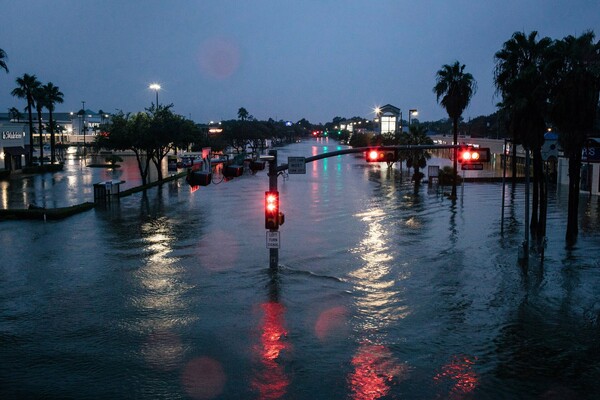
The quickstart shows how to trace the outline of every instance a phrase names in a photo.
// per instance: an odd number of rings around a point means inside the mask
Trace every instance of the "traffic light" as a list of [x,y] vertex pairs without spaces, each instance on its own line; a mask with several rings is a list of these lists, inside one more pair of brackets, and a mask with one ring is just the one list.
[[491,157],[490,156],[490,148],[481,148],[465,147],[459,149],[458,160],[459,163],[476,163],[489,162]]
[[277,229],[280,223],[279,222],[280,218],[279,214],[279,195],[278,191],[266,191],[265,194],[265,229]]
[[367,162],[393,162],[397,161],[398,157],[398,153],[397,149],[383,149],[379,148],[377,149],[368,149],[365,155]]

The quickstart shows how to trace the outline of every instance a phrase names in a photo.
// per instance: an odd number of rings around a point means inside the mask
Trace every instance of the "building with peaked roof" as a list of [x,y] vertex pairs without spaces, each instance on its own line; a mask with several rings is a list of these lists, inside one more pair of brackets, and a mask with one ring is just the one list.
[[376,124],[376,132],[380,134],[389,133],[396,133],[397,131],[401,131],[402,127],[401,125],[402,115],[400,108],[394,106],[390,104],[387,104],[383,106],[376,109],[376,116],[375,120]]

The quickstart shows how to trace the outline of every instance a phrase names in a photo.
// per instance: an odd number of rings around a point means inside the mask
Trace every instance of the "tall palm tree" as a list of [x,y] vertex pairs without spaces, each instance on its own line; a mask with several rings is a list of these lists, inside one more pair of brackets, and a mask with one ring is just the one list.
[[29,148],[29,157],[27,161],[28,166],[32,166],[33,152],[33,131],[34,133],[33,125],[32,108],[35,104],[34,100],[33,93],[41,84],[37,79],[35,75],[24,74],[23,76],[16,79],[17,87],[10,93],[16,97],[26,99],[27,103],[26,109],[28,113],[30,147]]
[[7,74],[9,71],[6,62],[7,56],[6,52],[2,49],[0,49],[0,69],[4,69],[6,72]]
[[537,32],[533,31],[527,35],[522,32],[515,32],[509,40],[505,42],[502,49],[495,54],[496,64],[494,74],[494,79],[497,91],[502,95],[502,107],[508,114],[514,144],[521,143],[527,151],[531,151],[533,155],[533,196],[530,225],[529,229],[538,240],[542,239],[545,232],[545,195],[546,191],[541,150],[546,130],[546,121],[548,90],[546,64],[547,53],[552,41],[546,37],[537,40]]
[[556,41],[552,47],[550,58],[549,67],[553,79],[550,94],[551,117],[559,132],[559,143],[569,160],[569,180],[568,213],[566,236],[567,245],[574,245],[578,234],[578,211],[580,184],[580,174],[582,158],[582,152],[589,134],[592,132],[597,111],[600,89],[600,41],[594,42],[595,36],[592,31],[587,31],[578,37],[568,36],[562,40]]
[[33,95],[35,103],[35,107],[37,112],[38,118],[38,130],[40,141],[40,148],[39,159],[40,165],[43,165],[43,144],[44,146],[43,140],[44,136],[43,132],[42,115],[43,108],[46,107],[47,103],[46,91],[45,91],[43,86],[39,86],[33,91]]
[[55,154],[55,139],[54,126],[53,115],[54,107],[55,103],[63,103],[63,98],[64,94],[60,91],[58,87],[51,82],[50,82],[43,86],[43,90],[45,93],[45,99],[46,101],[45,106],[49,112],[49,123],[51,146],[51,163],[54,163],[56,161]]
[[[458,125],[461,115],[468,105],[477,88],[476,82],[473,76],[469,73],[464,72],[465,66],[456,61],[453,65],[443,65],[436,75],[436,84],[433,89],[438,101],[446,110],[453,123],[453,144],[457,146],[458,140]],[[453,169],[455,178],[457,173],[457,149],[455,148],[453,154]],[[456,200],[456,179],[453,179],[451,198]]]

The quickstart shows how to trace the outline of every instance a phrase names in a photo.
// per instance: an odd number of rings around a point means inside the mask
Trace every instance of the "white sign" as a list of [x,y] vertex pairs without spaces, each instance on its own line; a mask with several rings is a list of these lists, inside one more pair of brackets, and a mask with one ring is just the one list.
[[267,231],[266,234],[266,247],[269,248],[276,248],[276,249],[280,248],[280,232],[278,231]]
[[24,136],[24,132],[12,131],[3,131],[2,134],[2,139],[6,140],[15,139],[20,139]]
[[288,157],[288,173],[291,174],[306,174],[306,166],[305,157]]

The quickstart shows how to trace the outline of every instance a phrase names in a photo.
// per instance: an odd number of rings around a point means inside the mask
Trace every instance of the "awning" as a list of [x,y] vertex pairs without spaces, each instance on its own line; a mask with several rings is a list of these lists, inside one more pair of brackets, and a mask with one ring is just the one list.
[[4,147],[4,152],[13,156],[23,155],[27,154],[24,147],[20,146],[14,146],[10,147]]

